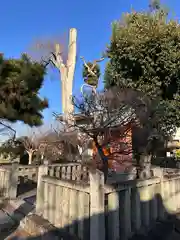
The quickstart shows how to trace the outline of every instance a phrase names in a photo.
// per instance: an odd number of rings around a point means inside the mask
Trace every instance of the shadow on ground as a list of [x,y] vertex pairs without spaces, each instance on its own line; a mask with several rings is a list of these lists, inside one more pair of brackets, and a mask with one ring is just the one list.
[[[24,217],[28,215],[34,208],[34,206],[29,204],[25,202],[21,205],[15,210],[11,213],[7,214],[7,212],[2,210],[2,215],[4,212],[4,216],[5,217],[1,218],[0,231],[0,240],[3,240],[10,236],[19,226],[20,225],[20,221],[24,219]],[[7,200],[5,204],[4,202],[3,209],[4,209],[8,206],[8,202]],[[17,238],[12,238],[15,239]]]
[[37,182],[35,182],[31,180],[28,179],[25,183],[24,180],[24,179],[22,176],[20,179],[20,183],[18,185],[17,192],[17,196],[19,196],[27,192],[37,188]]

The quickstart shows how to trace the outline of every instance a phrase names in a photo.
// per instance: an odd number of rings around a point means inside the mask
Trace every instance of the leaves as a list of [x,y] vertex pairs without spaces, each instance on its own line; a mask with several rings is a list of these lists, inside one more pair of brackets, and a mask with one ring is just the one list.
[[38,95],[39,91],[43,84],[44,78],[45,73],[46,73],[44,65],[32,61],[27,55],[23,54],[20,59],[6,59],[2,54],[0,57],[0,117],[9,121],[14,122],[18,120],[22,121],[27,124],[31,126],[37,126],[42,124],[42,119],[43,117],[41,113],[47,106],[48,108],[48,103],[46,99],[41,100]]
[[113,86],[128,87],[146,93],[150,98],[155,100],[156,104],[153,111],[154,113],[150,120],[152,127],[156,127],[161,133],[163,132],[165,136],[170,135],[175,131],[176,127],[180,127],[180,97],[180,26],[178,22],[172,19],[167,19],[167,12],[159,5],[158,1],[151,1],[152,12],[132,12],[125,15],[119,21],[115,21],[112,25],[112,33],[111,40],[106,53],[109,59],[106,69],[104,79],[106,88],[110,88]]
[[100,68],[98,64],[93,65],[95,64],[94,63],[88,62],[87,64],[94,74],[95,75],[93,75],[89,72],[87,67],[83,64],[83,77],[84,81],[90,85],[95,86],[99,85],[98,84],[98,80],[100,76]]

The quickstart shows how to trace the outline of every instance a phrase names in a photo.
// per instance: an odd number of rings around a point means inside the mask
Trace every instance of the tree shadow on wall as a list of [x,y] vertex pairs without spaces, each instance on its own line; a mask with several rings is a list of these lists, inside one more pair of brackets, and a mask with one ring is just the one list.
[[[170,240],[172,235],[180,235],[178,232],[180,229],[180,221],[176,215],[169,212],[165,206],[162,199],[161,195],[157,194],[150,199],[145,201],[141,200],[140,205],[139,211],[137,211],[135,203],[133,199],[132,199],[128,209],[124,207],[124,202],[123,195],[118,194],[119,202],[119,207],[113,210],[109,211],[107,205],[108,207],[108,198],[105,198],[106,204],[106,210],[105,215],[103,214],[94,215],[90,218],[85,218],[80,220],[76,219],[73,223],[62,228],[56,228],[52,225],[46,220],[41,217],[34,214],[27,217],[28,221],[33,221],[37,227],[33,232],[35,236],[23,238],[21,239],[33,240],[48,239],[63,240],[90,240],[94,239],[109,240],[118,239],[145,240],[155,240],[164,239],[170,236]],[[25,206],[21,206],[13,212],[14,216],[20,211],[21,213]],[[167,203],[168,198],[175,198],[179,192],[179,191],[173,194],[165,199]],[[17,222],[16,228],[18,227],[19,223],[28,214],[24,213],[24,214]],[[41,234],[43,224],[49,230],[45,233]],[[99,233],[95,232],[96,224],[100,223]],[[90,232],[96,235],[96,238],[90,238]],[[21,238],[16,237],[12,237],[11,240],[16,240]],[[136,200],[140,198],[140,194],[136,194]],[[93,232],[91,223],[93,222],[95,227]],[[103,236],[103,225],[105,230],[105,236]],[[132,197],[134,196],[133,189],[132,187]],[[131,209],[129,214],[129,208]],[[97,237],[98,233],[100,235]],[[7,227],[6,232],[7,234]]]

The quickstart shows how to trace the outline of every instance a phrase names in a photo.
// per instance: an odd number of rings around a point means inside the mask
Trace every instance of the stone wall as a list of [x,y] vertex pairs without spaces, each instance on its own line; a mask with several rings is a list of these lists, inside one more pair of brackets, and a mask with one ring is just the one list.
[[11,169],[7,169],[2,167],[0,167],[0,198],[8,198],[9,196],[10,181],[11,173]]
[[96,171],[89,173],[89,182],[79,182],[71,180],[62,180],[49,176],[46,174],[42,174],[39,184],[39,191],[37,197],[37,214],[48,220],[54,225],[59,228],[67,230],[78,237],[83,240],[103,240],[107,239],[112,240],[121,239],[125,240],[128,239],[138,232],[146,231],[152,227],[153,227],[157,220],[165,220],[169,214],[174,214],[180,207],[180,176],[165,178],[157,178],[141,181],[137,181],[133,180],[122,183],[104,185],[104,180],[103,175],[100,171]]

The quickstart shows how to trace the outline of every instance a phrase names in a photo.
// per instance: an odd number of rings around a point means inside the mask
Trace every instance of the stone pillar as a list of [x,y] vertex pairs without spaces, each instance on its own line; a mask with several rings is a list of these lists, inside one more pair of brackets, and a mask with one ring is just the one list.
[[18,179],[19,171],[19,164],[18,162],[14,162],[13,161],[10,175],[9,188],[9,198],[11,199],[15,199],[17,196]]
[[147,228],[148,229],[150,222],[150,191],[149,193],[150,189],[149,186],[144,186],[139,189],[140,191],[141,207],[141,215],[142,225],[146,231]]
[[104,198],[104,174],[98,170],[91,170],[90,174],[89,172],[90,182],[90,240],[97,240],[102,239],[100,240],[105,240],[105,227],[104,222],[105,224],[104,218],[105,213]]
[[[165,181],[161,180],[160,185],[160,196],[158,200],[158,212],[159,218],[160,220],[164,220],[165,216],[165,210],[163,202],[165,198],[169,198],[169,181]],[[165,200],[165,204],[166,206],[166,202]]]
[[130,238],[131,236],[131,187],[128,187],[119,192],[120,210],[120,239],[125,240]]
[[150,222],[152,225],[155,224],[156,220],[157,220],[158,212],[158,205],[157,194],[156,196],[157,192],[156,185],[151,185],[150,187],[152,192],[151,196],[150,205]]
[[119,239],[120,235],[119,233],[120,231],[120,224],[119,217],[120,219],[119,212],[119,196],[117,192],[113,192],[109,194],[108,195],[108,239],[115,240]]
[[55,224],[56,207],[56,198],[55,200],[56,194],[56,185],[54,184],[49,184],[48,193],[49,197],[48,201],[49,199],[48,203],[49,201],[49,215],[48,220],[53,224]]
[[141,227],[141,204],[140,197],[139,193],[138,188],[132,188],[131,195],[131,225],[132,223],[131,227],[133,232],[139,231]]
[[44,190],[42,180],[42,176],[47,175],[48,173],[48,165],[41,165],[40,167],[39,165],[38,175],[37,190],[36,205],[36,213],[40,215],[42,214],[42,208],[44,204]]
[[71,166],[67,166],[67,172],[66,176],[67,180],[71,180]]

